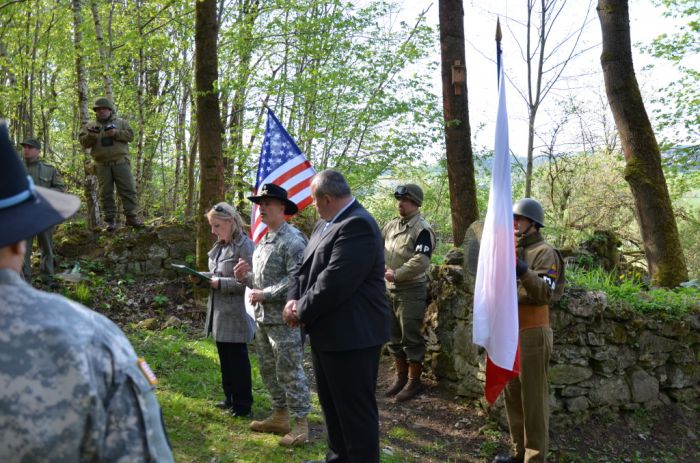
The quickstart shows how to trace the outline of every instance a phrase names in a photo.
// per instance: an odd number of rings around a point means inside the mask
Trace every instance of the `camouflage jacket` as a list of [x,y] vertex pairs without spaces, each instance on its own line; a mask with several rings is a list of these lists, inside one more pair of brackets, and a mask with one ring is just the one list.
[[49,462],[172,462],[173,458],[167,440],[154,390],[147,378],[147,365],[139,362],[131,345],[119,328],[105,317],[61,296],[36,290],[25,283],[15,271],[0,268],[0,461],[5,463],[34,461]]
[[306,237],[296,228],[284,222],[278,230],[274,232],[268,231],[258,244],[253,255],[253,271],[247,274],[245,284],[252,289],[262,289],[264,294],[264,301],[255,305],[256,322],[264,324],[283,324],[282,312],[287,299],[287,292],[290,282],[289,277],[294,269],[301,261],[307,242]]
[[56,190],[61,192],[65,191],[65,185],[60,174],[56,168],[39,160],[30,163],[25,161],[25,166],[28,174],[32,179],[35,185]]

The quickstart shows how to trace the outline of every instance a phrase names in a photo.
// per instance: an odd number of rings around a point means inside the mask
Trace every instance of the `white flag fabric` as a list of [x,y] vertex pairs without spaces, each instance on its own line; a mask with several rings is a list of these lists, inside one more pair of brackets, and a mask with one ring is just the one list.
[[[487,212],[480,247],[474,295],[473,326],[473,342],[484,347],[490,360],[498,367],[510,372],[519,370],[516,360],[518,349],[518,323],[517,290],[515,267],[515,250],[512,209],[512,196],[505,86],[505,81],[502,61],[499,59],[499,96],[492,177]],[[487,371],[487,390],[489,380]]]

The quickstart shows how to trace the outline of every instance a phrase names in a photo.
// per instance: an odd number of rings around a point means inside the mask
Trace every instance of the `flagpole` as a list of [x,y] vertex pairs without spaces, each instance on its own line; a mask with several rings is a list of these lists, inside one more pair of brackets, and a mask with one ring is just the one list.
[[502,33],[500,23],[500,18],[498,17],[497,19],[496,34],[495,38],[497,47],[497,85],[500,81],[500,77],[501,59],[502,51],[501,47]]

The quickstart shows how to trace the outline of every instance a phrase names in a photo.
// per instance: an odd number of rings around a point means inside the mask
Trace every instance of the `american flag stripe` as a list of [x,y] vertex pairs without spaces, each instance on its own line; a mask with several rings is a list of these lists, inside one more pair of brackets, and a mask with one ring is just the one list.
[[[310,188],[311,179],[315,173],[313,167],[281,124],[272,111],[268,109],[268,117],[256,179],[255,194],[258,195],[263,185],[270,183],[278,185],[286,189],[290,200],[296,204],[300,211],[312,203]],[[250,235],[256,245],[267,230],[267,226],[262,223],[258,207],[254,204],[252,209]]]

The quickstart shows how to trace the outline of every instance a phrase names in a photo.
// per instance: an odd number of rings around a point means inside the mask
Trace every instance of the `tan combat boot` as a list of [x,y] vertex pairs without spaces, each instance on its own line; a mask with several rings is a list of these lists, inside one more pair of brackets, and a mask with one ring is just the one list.
[[249,426],[251,430],[258,432],[281,434],[287,434],[290,430],[287,408],[276,408],[271,416],[262,421],[252,421]]
[[301,417],[299,418],[295,418],[295,424],[291,431],[284,436],[279,441],[279,445],[284,446],[296,446],[308,443],[309,439],[309,429],[307,417]]
[[408,381],[408,369],[409,367],[406,358],[397,356],[393,358],[395,362],[396,376],[394,382],[385,393],[385,397],[393,397],[402,390]]
[[410,399],[419,393],[422,389],[421,376],[422,368],[422,364],[417,362],[410,362],[408,368],[408,384],[396,395],[395,400],[397,402],[403,402]]

